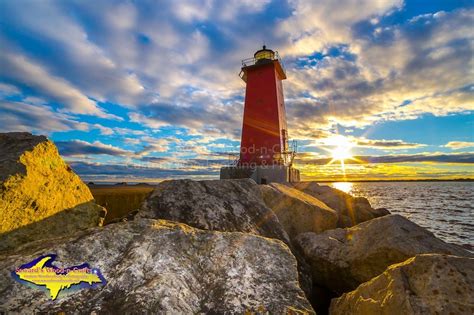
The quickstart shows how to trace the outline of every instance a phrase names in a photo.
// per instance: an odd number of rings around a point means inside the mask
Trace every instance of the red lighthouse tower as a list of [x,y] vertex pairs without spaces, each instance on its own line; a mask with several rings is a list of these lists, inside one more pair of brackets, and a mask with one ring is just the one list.
[[252,178],[259,183],[299,181],[299,171],[292,167],[295,151],[289,149],[282,81],[286,79],[286,74],[278,53],[263,46],[263,49],[257,51],[252,58],[243,60],[240,76],[246,84],[246,91],[240,154],[239,159],[235,166],[221,168],[221,179],[230,178]]

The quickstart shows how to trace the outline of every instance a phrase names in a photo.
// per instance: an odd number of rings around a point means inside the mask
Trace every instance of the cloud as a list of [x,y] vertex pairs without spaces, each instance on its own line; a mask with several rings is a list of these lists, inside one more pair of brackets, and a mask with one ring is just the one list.
[[131,121],[140,123],[152,128],[159,128],[165,126],[178,126],[187,128],[195,132],[206,135],[225,135],[231,138],[238,138],[240,134],[242,109],[241,107],[224,105],[210,102],[199,105],[195,103],[190,106],[185,106],[168,103],[158,103],[150,104],[143,108],[146,114],[134,113],[129,114]]
[[[70,5],[32,3],[26,11],[13,2],[5,5],[6,23],[13,25],[35,43],[40,38],[46,55],[35,56],[34,60],[54,78],[60,79],[81,93],[68,92],[70,106],[86,112],[93,111],[93,100],[119,102],[120,106],[133,107],[132,120],[156,128],[174,124],[195,130],[207,129],[208,134],[228,133],[237,139],[241,115],[243,85],[236,76],[240,59],[252,54],[262,33],[281,50],[288,63],[289,80],[285,82],[290,126],[297,134],[309,129],[328,128],[337,121],[346,126],[367,126],[381,120],[413,119],[427,113],[443,115],[472,109],[472,97],[463,89],[472,77],[465,65],[471,63],[472,48],[467,41],[473,35],[468,26],[473,14],[469,10],[423,15],[395,25],[383,25],[383,19],[403,6],[402,0],[367,1],[320,1],[294,0],[281,18],[262,21],[261,12],[285,5],[265,1],[190,1],[160,5],[160,10],[150,3],[94,4],[83,2],[74,4],[75,16],[67,15]],[[317,51],[326,56],[314,66],[296,67],[295,59],[307,57]],[[66,97],[43,86],[36,83],[35,88],[62,100]],[[231,111],[231,115],[211,115],[222,110]],[[256,24],[262,27],[262,32],[252,32]],[[186,119],[185,111],[192,113],[195,119]],[[239,23],[239,16],[245,16],[247,23]],[[16,71],[8,71],[7,75],[14,77]],[[339,55],[332,53],[335,47],[340,50]],[[412,101],[407,105],[400,106],[407,99]],[[6,48],[7,54],[12,52],[11,45]],[[51,26],[46,20],[55,20]]]
[[112,135],[114,134],[114,130],[112,128],[101,126],[103,125],[98,124],[94,124],[93,127],[99,130],[101,135],[108,136],[108,135]]
[[316,51],[320,51],[332,43],[351,42],[351,27],[357,22],[386,14],[394,9],[401,8],[403,4],[403,0],[383,0],[379,1],[363,0],[350,0],[342,1],[324,0],[320,1],[302,0],[295,0],[290,2],[293,8],[292,15],[287,19],[281,22],[279,26],[279,31],[284,34],[290,37],[290,43],[284,48],[284,53],[297,55],[310,54]]
[[460,149],[471,147],[474,147],[474,142],[458,141],[451,141],[444,145],[444,146],[455,150]]
[[[268,5],[270,1],[206,1],[198,2],[190,1],[177,4],[171,3],[160,3],[158,11],[154,3],[124,3],[117,5],[110,3],[91,4],[84,2],[69,4],[44,3],[40,5],[33,2],[27,9],[12,2],[4,6],[7,23],[28,41],[41,47],[41,53],[35,55],[35,60],[53,75],[68,82],[91,100],[103,102],[115,102],[126,107],[134,108],[132,119],[148,122],[148,126],[173,125],[175,116],[180,116],[183,108],[188,108],[196,113],[205,107],[208,112],[217,111],[234,96],[243,94],[243,84],[237,76],[241,59],[251,53],[256,48],[247,35],[242,36],[239,28],[252,28],[251,24],[262,24],[256,15]],[[230,131],[233,137],[241,124],[235,120],[229,123],[199,115],[194,125],[204,128],[209,135]],[[158,117],[150,110],[158,104],[168,104],[168,117]],[[224,110],[241,113],[242,104],[235,103]],[[247,24],[238,23],[236,16],[246,15]],[[190,119],[181,122],[188,128],[196,130]],[[6,31],[8,41],[19,43],[15,37]],[[32,54],[27,47],[18,47],[18,51]],[[190,99],[179,98],[191,90]],[[198,105],[199,94],[205,94]],[[12,44],[4,51],[13,51]],[[199,21],[203,27],[191,24]],[[75,12],[74,16],[68,14],[71,9]],[[215,42],[221,38],[227,43]],[[208,98],[213,98],[211,108]],[[230,130],[229,126],[234,126],[234,130]],[[15,15],[15,19],[7,17]]]
[[[445,154],[443,153],[423,153],[421,154],[391,155],[381,156],[354,156],[354,159],[344,160],[345,164],[365,164],[370,163],[374,164],[385,163],[406,163],[410,162],[412,163],[427,162],[450,163],[474,164],[474,153]],[[296,164],[315,165],[324,165],[329,163],[333,158],[311,158],[311,155],[307,154],[301,159],[297,159]]]
[[341,135],[328,132],[316,134],[313,135],[313,140],[309,141],[305,141],[304,147],[331,146],[346,145],[346,146],[367,148],[388,150],[409,149],[424,147],[427,145],[424,144],[409,142],[397,139],[385,140],[387,139],[369,139],[364,137],[346,136]]
[[162,138],[157,138],[146,136],[141,138],[141,140],[147,145],[144,145],[142,149],[135,153],[138,155],[147,155],[151,153],[158,152],[166,152],[169,150],[169,146],[170,140]]
[[17,95],[21,94],[21,92],[16,86],[9,84],[1,83],[0,81],[0,96],[10,96]]
[[58,148],[61,155],[66,156],[94,155],[99,155],[122,156],[129,156],[133,155],[133,152],[116,147],[96,141],[91,143],[85,141],[77,140],[71,141],[61,141],[55,142]]
[[16,55],[5,53],[0,56],[0,74],[15,80],[20,83],[29,87],[35,88],[41,91],[41,94],[46,96],[52,100],[58,102],[63,105],[62,109],[66,112],[81,114],[93,115],[106,118],[115,118],[116,116],[108,114],[99,108],[94,101],[90,99],[62,78],[51,76],[44,68],[20,55]]
[[144,156],[140,158],[141,161],[146,162],[152,163],[155,164],[164,164],[162,163],[170,162],[170,158],[168,157],[156,157],[148,156]]
[[166,12],[175,17],[180,21],[186,23],[201,22],[209,20],[223,20],[231,23],[236,16],[244,14],[254,14],[260,12],[265,6],[271,2],[270,0],[262,0],[258,1],[246,0],[230,0],[226,1],[210,0],[184,0],[177,2],[173,2],[170,7],[170,12]]
[[146,179],[152,179],[155,181],[167,178],[174,178],[182,176],[200,176],[205,175],[209,176],[218,174],[218,169],[211,170],[207,169],[183,169],[171,168],[149,167],[140,165],[128,164],[116,164],[94,163],[78,161],[73,161],[68,163],[73,169],[76,172],[84,179],[86,178],[91,179],[97,176],[96,178],[106,178],[108,179],[116,177],[123,178],[127,178],[135,180]]
[[[88,9],[101,13],[111,11],[115,6],[111,3],[101,11],[98,6],[85,3],[81,7],[80,3],[64,5],[53,2],[45,2],[27,1],[22,3],[10,2],[2,4],[2,18],[3,22],[16,28],[17,33],[27,42],[40,48],[41,53],[36,56],[40,61],[41,65],[48,68],[52,73],[80,89],[82,93],[93,99],[101,101],[114,101],[119,102],[126,106],[132,105],[139,101],[144,89],[135,74],[128,72],[126,68],[121,68],[117,60],[110,59],[104,46],[97,45],[91,38],[99,39],[92,29],[86,29],[86,24],[79,23],[81,18],[88,19]],[[5,52],[18,54],[19,50],[3,43]],[[126,50],[127,45],[123,45],[119,50]],[[13,71],[8,71],[7,75],[14,75]],[[16,38],[12,37],[11,42],[17,42]],[[101,16],[98,21],[106,20]],[[69,14],[74,9],[75,15]]]
[[[366,127],[381,121],[415,119],[428,113],[437,116],[444,116],[456,113],[464,113],[474,110],[474,91],[472,84],[474,77],[472,72],[474,47],[470,42],[474,39],[474,30],[469,26],[474,16],[474,10],[461,9],[455,11],[421,16],[416,19],[385,27],[386,38],[383,42],[375,35],[352,33],[345,44],[329,43],[330,47],[321,49],[322,56],[304,60],[302,65],[290,64],[291,80],[286,81],[290,130],[296,128],[329,129],[336,123],[349,127]],[[370,32],[376,32],[378,22],[368,22]]]
[[379,140],[362,138],[358,138],[356,144],[357,146],[362,147],[372,148],[379,149],[409,149],[422,147],[427,146],[424,144],[406,142],[402,140],[385,140],[383,139]]
[[[269,47],[278,49],[283,56],[288,75],[284,85],[290,136],[299,140],[312,141],[330,136],[338,127],[370,128],[380,122],[414,119],[430,114],[441,116],[474,111],[473,44],[474,32],[471,26],[474,10],[470,8],[412,16],[403,8],[403,0],[352,0],[230,1],[134,2],[40,2],[28,1],[2,3],[0,45],[0,92],[3,101],[0,128],[45,131],[93,130],[87,137],[88,143],[63,144],[70,154],[106,154],[101,158],[159,164],[162,155],[170,159],[165,163],[185,163],[193,158],[198,165],[213,152],[210,138],[238,141],[240,137],[245,84],[237,77],[241,59],[248,57],[265,41]],[[398,134],[391,136],[407,140],[351,138],[359,147],[375,149],[415,149],[424,146]],[[112,148],[95,139],[99,135],[108,139],[124,139]],[[107,119],[120,119],[109,114],[113,111],[125,119],[120,125]],[[145,136],[160,136],[156,141]]]
[[0,131],[4,132],[19,131],[43,133],[50,133],[60,131],[78,130],[85,131],[89,130],[89,124],[82,122],[78,122],[75,117],[64,113],[55,112],[51,107],[39,105],[29,104],[24,102],[0,101]]
[[134,145],[143,144],[142,148],[135,152],[107,144],[97,141],[91,143],[86,141],[79,140],[65,141],[61,141],[55,142],[59,149],[60,154],[64,156],[98,155],[105,155],[121,157],[137,158],[143,161],[152,162],[153,158],[147,159],[143,158],[148,154],[158,152],[167,152],[169,148],[168,146],[170,142],[170,139],[147,137],[142,137],[138,142],[132,141]]

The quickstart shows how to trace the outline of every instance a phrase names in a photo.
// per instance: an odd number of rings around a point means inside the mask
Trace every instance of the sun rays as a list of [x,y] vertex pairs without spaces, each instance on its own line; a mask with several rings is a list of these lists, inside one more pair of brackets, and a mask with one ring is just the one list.
[[345,161],[350,160],[358,162],[362,162],[353,156],[351,150],[356,145],[347,138],[341,135],[336,135],[331,137],[324,140],[324,145],[328,147],[323,149],[327,151],[331,154],[331,160],[326,165],[330,165],[338,161],[339,161],[344,178],[346,177]]

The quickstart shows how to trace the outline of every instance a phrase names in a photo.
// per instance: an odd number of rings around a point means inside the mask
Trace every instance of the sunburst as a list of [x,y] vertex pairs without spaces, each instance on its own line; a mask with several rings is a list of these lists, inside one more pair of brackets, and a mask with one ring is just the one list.
[[360,161],[353,156],[351,151],[355,144],[348,139],[348,138],[341,135],[335,135],[335,136],[328,138],[324,140],[323,144],[330,148],[323,148],[331,154],[331,159],[327,165],[329,165],[339,161],[344,178],[346,177],[346,173],[345,160],[352,160],[357,162]]

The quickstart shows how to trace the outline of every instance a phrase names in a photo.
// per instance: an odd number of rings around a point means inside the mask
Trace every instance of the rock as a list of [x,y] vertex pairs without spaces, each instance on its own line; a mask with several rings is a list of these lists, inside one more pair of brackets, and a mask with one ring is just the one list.
[[385,272],[368,282],[362,284],[355,290],[331,301],[330,314],[352,314],[356,315],[403,314],[411,315],[434,314],[464,314],[469,315],[474,314],[474,259],[434,254],[426,254],[416,256],[401,263],[390,266]]
[[377,217],[386,216],[384,215],[389,215],[391,214],[389,210],[385,208],[375,208],[377,209],[372,209],[372,213]]
[[[0,257],[0,310],[9,313],[26,313],[117,314],[134,312],[153,314],[195,314],[199,313],[228,314],[242,314],[246,312],[279,314],[314,313],[302,290],[298,287],[296,260],[283,242],[250,234],[235,232],[204,231],[170,221],[137,218],[133,221],[113,224],[98,228],[93,228],[70,237],[31,244],[20,253],[6,257]],[[47,294],[14,281],[10,274],[12,270],[42,255],[51,253],[57,254],[58,267],[74,266],[87,262],[93,268],[99,268],[108,284],[81,290],[65,295],[60,295],[55,301],[51,301]]]
[[277,217],[263,202],[257,185],[252,179],[241,179],[237,180],[212,180],[204,181],[182,180],[171,180],[161,182],[142,204],[138,216],[140,217],[171,220],[187,224],[194,227],[207,230],[244,232],[279,239],[289,244],[289,237],[279,222]]
[[303,192],[283,184],[273,183],[271,185],[259,185],[262,192],[263,198],[267,206],[273,210],[285,230],[291,239],[304,232],[312,232],[319,233],[329,229],[333,229],[337,228],[338,216],[337,212],[329,207],[325,204],[317,199]]
[[29,133],[15,132],[13,133],[0,133],[0,251],[11,250],[22,244],[32,240],[68,234],[78,230],[100,225],[105,217],[105,209],[96,205],[88,188],[62,159],[53,143],[43,136],[34,136]]
[[141,208],[136,217],[143,218],[164,219],[184,223],[193,227],[213,231],[236,232],[250,233],[266,237],[282,240],[290,247],[298,260],[298,266],[300,274],[299,278],[301,287],[309,296],[312,285],[311,276],[309,272],[309,267],[294,249],[286,232],[274,212],[265,205],[258,186],[252,179],[230,179],[228,180],[207,180],[203,181],[183,180],[171,180],[161,182],[142,204]]
[[339,223],[339,227],[349,227],[359,223],[367,221],[379,216],[385,215],[385,213],[381,211],[375,211],[371,206],[367,199],[362,197],[354,197],[337,189],[327,186],[321,186],[314,182],[299,182],[293,184],[294,187],[318,199],[339,213],[340,217]]
[[388,215],[362,223],[351,228],[330,230],[320,234],[310,233],[299,234],[294,241],[295,245],[306,259],[311,266],[314,283],[327,287],[337,293],[343,293],[354,289],[360,284],[367,281],[383,272],[390,265],[401,262],[417,254],[430,253],[449,254],[469,257],[474,255],[457,246],[446,243],[436,238],[432,233],[403,217],[399,215]]

